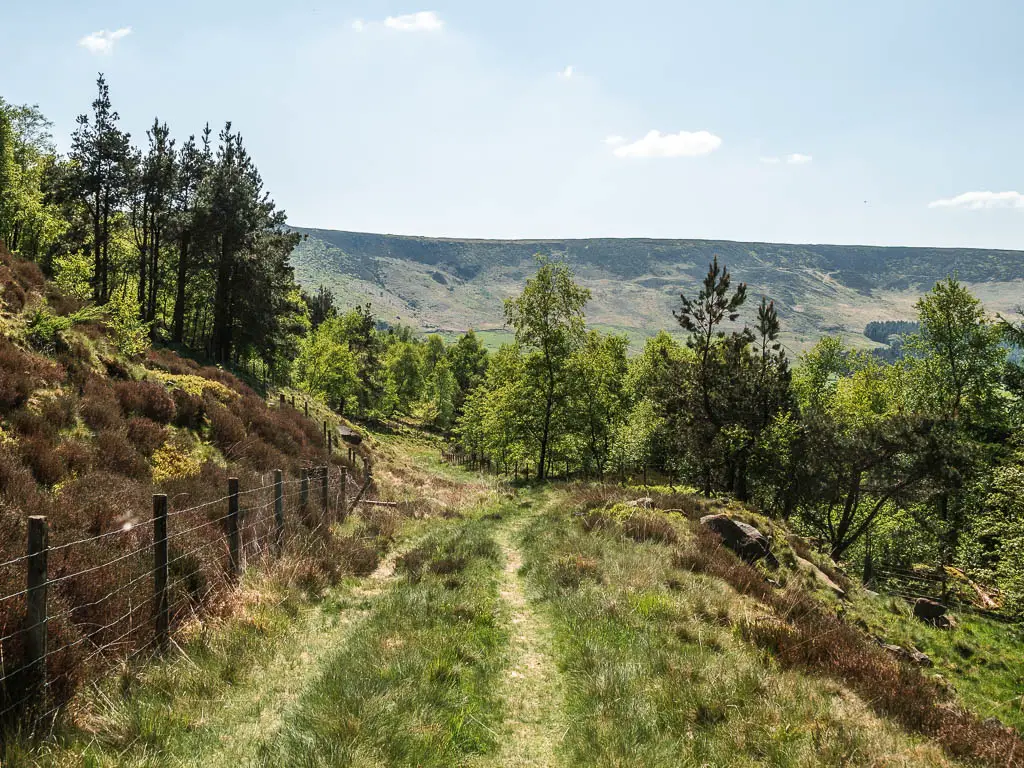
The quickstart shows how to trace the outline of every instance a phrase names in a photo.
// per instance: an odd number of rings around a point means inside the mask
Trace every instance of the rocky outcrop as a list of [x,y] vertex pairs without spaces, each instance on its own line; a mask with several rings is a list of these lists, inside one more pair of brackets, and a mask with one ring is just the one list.
[[752,564],[764,559],[772,568],[777,568],[779,564],[771,551],[771,540],[753,526],[733,519],[723,514],[702,516],[700,523],[714,532],[721,538],[724,545],[733,551],[745,561]]

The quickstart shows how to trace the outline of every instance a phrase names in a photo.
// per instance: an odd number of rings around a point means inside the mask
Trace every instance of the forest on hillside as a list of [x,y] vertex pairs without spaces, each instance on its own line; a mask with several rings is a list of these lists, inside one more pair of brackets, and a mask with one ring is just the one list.
[[[453,342],[378,322],[370,305],[352,306],[325,288],[307,295],[296,285],[288,260],[299,236],[290,233],[239,133],[229,122],[215,137],[209,127],[179,143],[157,118],[140,147],[120,127],[106,81],[100,75],[95,102],[79,119],[67,155],[57,155],[45,117],[34,107],[0,103],[0,237],[12,251],[36,264],[76,305],[22,307],[30,338],[43,349],[76,317],[105,317],[126,354],[141,354],[152,343],[175,345],[200,357],[258,372],[274,382],[293,384],[351,418],[378,423],[407,418],[436,431],[477,465],[514,476],[633,479],[695,489],[706,496],[728,494],[786,520],[870,582],[885,572],[923,570],[948,598],[961,589],[968,600],[1019,617],[1024,611],[1024,448],[1019,441],[1024,401],[1024,372],[1008,353],[1024,341],[1024,327],[991,315],[957,278],[943,279],[917,302],[915,325],[869,329],[876,335],[901,334],[899,359],[883,360],[826,336],[809,352],[791,361],[778,341],[783,326],[773,301],[751,299],[716,257],[697,292],[682,296],[666,325],[678,325],[685,342],[662,332],[631,358],[625,337],[587,329],[588,294],[566,263],[542,256],[520,294],[505,303],[505,319],[516,338],[491,355],[471,330]],[[19,289],[8,281],[4,300]]]

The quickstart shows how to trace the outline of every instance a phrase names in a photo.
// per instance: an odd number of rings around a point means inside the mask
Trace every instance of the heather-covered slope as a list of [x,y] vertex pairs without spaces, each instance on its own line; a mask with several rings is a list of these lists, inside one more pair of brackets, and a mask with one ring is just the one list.
[[[292,483],[302,468],[329,462],[318,425],[293,408],[269,408],[263,397],[230,373],[160,350],[132,358],[121,353],[104,314],[83,308],[48,285],[36,265],[16,259],[0,248],[0,596],[0,632],[4,663],[0,703],[4,716],[16,715],[23,684],[16,673],[23,650],[26,528],[29,515],[46,515],[49,529],[48,646],[48,703],[57,705],[68,698],[84,675],[152,643],[152,494],[167,493],[171,516],[170,566],[172,621],[175,625],[214,605],[226,586],[223,515],[228,476],[237,477],[245,497],[242,509],[265,505],[271,491],[251,492],[270,483],[272,470],[281,469]],[[259,542],[268,518],[254,514],[243,532],[243,544],[254,565],[262,558]]]

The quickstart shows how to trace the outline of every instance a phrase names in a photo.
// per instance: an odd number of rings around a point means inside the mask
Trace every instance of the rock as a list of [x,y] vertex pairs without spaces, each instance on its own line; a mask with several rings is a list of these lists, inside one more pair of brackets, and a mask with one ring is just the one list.
[[890,654],[902,661],[924,667],[932,667],[934,662],[925,654],[915,649],[908,649],[895,644],[890,644],[882,642],[881,647]]
[[702,516],[700,523],[716,533],[722,540],[724,545],[733,551],[745,561],[752,564],[762,559],[766,560],[771,567],[777,568],[779,564],[771,551],[771,540],[763,535],[757,528],[742,522],[734,520],[726,515],[721,514]]
[[846,592],[825,573],[812,562],[803,558],[798,555],[794,555],[798,566],[802,569],[812,574],[818,582],[832,590],[835,595],[842,599],[846,599]]
[[933,623],[937,628],[945,630],[954,629],[957,625],[956,619],[951,615],[943,615],[936,618]]
[[918,598],[915,603],[913,609],[914,616],[919,619],[931,623],[935,623],[937,619],[944,616],[947,612],[947,607],[939,602],[925,598]]
[[919,666],[929,668],[935,666],[931,658],[922,652],[915,650],[911,651],[911,660]]

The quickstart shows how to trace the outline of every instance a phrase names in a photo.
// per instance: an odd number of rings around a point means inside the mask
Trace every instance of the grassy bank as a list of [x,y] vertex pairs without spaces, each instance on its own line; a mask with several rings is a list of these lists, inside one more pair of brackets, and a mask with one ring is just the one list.
[[778,668],[770,657],[742,639],[737,629],[741,622],[768,619],[769,611],[716,578],[673,568],[673,553],[689,539],[689,527],[681,518],[659,517],[662,523],[630,528],[594,527],[589,533],[572,514],[574,508],[564,500],[533,522],[523,535],[524,565],[534,591],[554,625],[558,662],[565,676],[567,729],[562,748],[565,763],[572,766],[674,766],[949,765],[941,750],[905,733],[877,716],[856,696],[838,684]]

